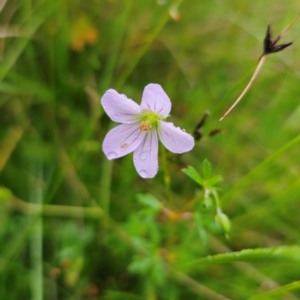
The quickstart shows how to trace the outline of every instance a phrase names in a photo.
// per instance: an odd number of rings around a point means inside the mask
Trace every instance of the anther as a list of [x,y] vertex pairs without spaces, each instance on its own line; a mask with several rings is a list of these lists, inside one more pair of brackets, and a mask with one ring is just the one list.
[[148,121],[142,121],[140,125],[140,130],[142,131],[149,132],[152,127],[151,123],[150,125]]

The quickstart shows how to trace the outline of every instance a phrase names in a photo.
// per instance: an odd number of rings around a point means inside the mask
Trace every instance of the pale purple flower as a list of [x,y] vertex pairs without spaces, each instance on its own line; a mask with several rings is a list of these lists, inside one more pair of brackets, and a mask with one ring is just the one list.
[[169,114],[171,109],[171,103],[169,98],[159,84],[150,84],[145,87],[140,106],[130,99],[112,89],[107,90],[101,100],[104,109],[108,116],[114,121],[122,124],[109,131],[103,142],[103,151],[109,160],[115,159],[124,156],[129,153],[134,152],[134,164],[137,171],[142,178],[152,178],[156,175],[158,168],[158,137],[165,147],[170,151],[176,153],[181,153],[189,151],[194,147],[194,140],[192,136],[169,122],[164,121]]

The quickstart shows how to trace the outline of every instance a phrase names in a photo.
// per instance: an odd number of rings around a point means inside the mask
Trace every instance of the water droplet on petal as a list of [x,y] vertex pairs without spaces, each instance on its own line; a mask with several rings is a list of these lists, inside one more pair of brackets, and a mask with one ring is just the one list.
[[110,161],[111,160],[117,157],[117,153],[113,152],[109,152],[108,154],[107,152],[107,157]]
[[146,160],[148,157],[148,151],[144,151],[140,153],[139,158],[141,160]]
[[144,178],[147,178],[148,176],[148,172],[145,170],[143,169],[139,171],[140,176]]

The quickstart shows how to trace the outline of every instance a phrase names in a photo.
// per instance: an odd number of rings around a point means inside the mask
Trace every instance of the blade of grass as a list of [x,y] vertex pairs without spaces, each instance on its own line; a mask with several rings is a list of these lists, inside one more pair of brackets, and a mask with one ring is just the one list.
[[274,299],[273,296],[278,296],[284,294],[285,294],[290,291],[297,290],[295,289],[300,289],[300,281],[296,281],[291,283],[277,288],[267,292],[254,296],[250,297],[249,300],[267,299],[267,297],[270,297],[270,299]]
[[[43,300],[43,245],[42,247],[43,241],[43,224],[42,215],[38,214],[33,216],[35,224],[30,235],[30,249],[32,269],[31,278],[31,282],[32,300]],[[41,172],[41,166],[42,165],[38,164],[37,177],[35,181],[34,187],[32,187],[32,202],[37,205],[41,205],[42,203],[43,194],[41,186],[42,179]]]
[[207,256],[186,264],[183,267],[190,270],[201,265],[220,264],[236,262],[262,262],[271,261],[289,263],[294,263],[300,261],[300,246],[278,246],[280,247],[266,248],[248,249],[240,251],[221,254]]
[[192,291],[197,295],[201,297],[205,297],[205,299],[218,300],[230,300],[230,299],[210,289],[191,278],[185,274],[177,271],[172,268],[169,265],[168,270],[169,271],[171,277],[180,284],[186,287]]
[[[234,266],[241,272],[245,274],[251,280],[259,284],[263,283],[262,282],[266,283],[264,288],[271,289],[273,289],[279,287],[279,284],[275,281],[261,272],[259,269],[249,263],[245,262],[233,262],[233,266]],[[219,240],[213,236],[210,236],[210,245],[213,250],[217,253],[225,253],[232,252],[232,250],[225,245]],[[292,300],[296,300],[299,299],[290,294],[287,294],[287,299]]]
[[22,31],[27,32],[27,38],[18,39],[14,39],[13,45],[6,45],[6,53],[5,58],[0,66],[0,81],[3,80],[14,65],[27,45],[33,35],[36,31],[44,22],[48,17],[58,9],[60,5],[58,1],[54,2],[44,1],[36,10],[32,12],[32,15],[29,15],[22,26]]
[[183,0],[176,0],[171,3],[153,29],[149,34],[146,39],[146,41],[144,45],[136,52],[134,57],[133,58],[130,62],[130,63],[121,75],[116,85],[116,89],[119,90],[124,84],[129,76],[137,65],[157,36],[164,27],[170,18],[170,11],[169,13],[170,8],[178,8]]
[[0,172],[2,171],[10,157],[11,154],[20,140],[24,132],[24,129],[18,126],[16,126],[7,130],[7,132],[1,146],[0,147]]
[[247,181],[248,183],[250,179],[253,179],[253,176],[260,172],[262,170],[266,168],[275,160],[280,156],[295,146],[299,143],[300,143],[300,135],[299,135],[286,144],[267,158],[261,163],[256,167],[254,168],[237,182],[234,186],[223,195],[223,201],[227,200],[228,199],[233,196],[233,195],[242,185],[243,187],[247,186]]

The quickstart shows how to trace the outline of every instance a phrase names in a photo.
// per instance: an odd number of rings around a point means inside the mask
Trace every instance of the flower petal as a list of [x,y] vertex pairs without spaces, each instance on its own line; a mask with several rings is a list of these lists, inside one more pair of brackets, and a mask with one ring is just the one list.
[[189,134],[179,128],[174,126],[174,124],[169,122],[159,121],[158,132],[159,137],[161,141],[168,150],[174,153],[181,153],[189,151],[194,147],[194,138]]
[[134,152],[134,164],[137,171],[141,177],[146,178],[152,178],[156,175],[158,168],[158,141],[157,134],[156,130],[152,130],[147,133],[144,140],[140,145]]
[[165,118],[169,115],[171,108],[171,102],[169,98],[162,88],[159,84],[150,84],[145,87],[142,98],[141,107],[143,109],[151,110],[151,111],[156,113],[160,115]]
[[135,122],[139,119],[139,115],[141,110],[138,104],[124,95],[119,94],[119,93],[112,89],[108,89],[101,99],[101,103],[104,109],[107,114],[112,120],[116,122],[129,124]]
[[109,131],[105,138],[103,142],[103,146],[102,147],[105,154],[109,160],[115,159],[123,156],[137,149],[142,142],[146,134],[146,132],[140,130],[138,122],[133,124],[122,124],[116,127]]

